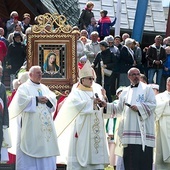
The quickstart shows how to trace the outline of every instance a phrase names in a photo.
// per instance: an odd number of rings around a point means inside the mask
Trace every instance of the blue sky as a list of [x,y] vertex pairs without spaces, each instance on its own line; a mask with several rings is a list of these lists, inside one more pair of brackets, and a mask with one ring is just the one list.
[[170,0],[162,0],[163,6],[169,6]]

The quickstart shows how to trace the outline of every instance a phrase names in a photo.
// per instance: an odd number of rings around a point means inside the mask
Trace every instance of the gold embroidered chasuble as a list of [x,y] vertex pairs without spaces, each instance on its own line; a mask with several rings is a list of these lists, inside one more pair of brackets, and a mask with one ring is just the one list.
[[[59,155],[59,151],[57,141],[57,137],[52,117],[51,113],[54,112],[56,105],[56,97],[54,93],[48,89],[49,88],[42,84],[36,84],[28,80],[28,81],[20,86],[17,91],[11,103],[9,108],[10,116],[11,119],[21,114],[22,118],[21,138],[21,142],[20,147],[23,152],[28,155],[34,157],[38,158],[45,157],[55,156]],[[35,96],[39,96],[40,94],[47,97],[53,105],[52,109],[48,108],[46,104],[41,104],[39,102],[37,107],[36,105],[36,101]]]
[[[93,110],[93,102],[94,94],[98,92],[99,98],[103,99],[102,98],[101,91],[102,87],[94,82],[91,88],[86,88],[80,84],[74,85],[72,90],[68,97],[61,108],[58,115],[57,115],[55,123],[58,134],[59,147],[64,144],[64,148],[69,148],[68,154],[65,154],[67,162],[67,170],[76,169],[76,168],[80,170],[86,168],[96,169],[100,169],[104,168],[104,165],[109,163],[108,154],[107,144],[105,130],[103,118],[103,109],[97,110]],[[64,135],[68,137],[63,140],[60,142]],[[67,122],[67,124],[60,123],[62,122]],[[61,155],[65,153],[62,150]],[[59,126],[61,129],[60,131]]]

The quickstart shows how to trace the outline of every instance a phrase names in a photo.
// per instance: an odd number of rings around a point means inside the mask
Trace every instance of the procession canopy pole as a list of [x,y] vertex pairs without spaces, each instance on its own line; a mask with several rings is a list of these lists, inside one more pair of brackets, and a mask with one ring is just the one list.
[[138,0],[136,11],[134,23],[132,35],[132,38],[139,42],[143,41],[142,40],[143,33],[145,21],[147,11],[148,1],[149,0]]

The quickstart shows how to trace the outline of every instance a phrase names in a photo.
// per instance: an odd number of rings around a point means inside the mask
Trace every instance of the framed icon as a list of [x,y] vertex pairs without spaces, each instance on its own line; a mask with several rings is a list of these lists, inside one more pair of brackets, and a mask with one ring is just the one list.
[[76,50],[76,37],[74,34],[62,33],[59,34],[53,33],[44,34],[40,33],[30,33],[32,34],[28,34],[27,41],[27,69],[34,65],[38,65],[41,66],[43,73],[42,83],[46,84],[50,89],[55,90],[66,90],[71,88],[73,84],[77,82],[77,71]]

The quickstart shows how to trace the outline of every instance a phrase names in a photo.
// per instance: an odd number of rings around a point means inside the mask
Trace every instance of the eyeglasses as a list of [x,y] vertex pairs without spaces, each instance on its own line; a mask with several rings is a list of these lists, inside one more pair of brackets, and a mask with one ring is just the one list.
[[136,76],[140,76],[140,73],[135,74],[135,73],[134,73],[129,76],[135,77]]
[[84,78],[89,80],[90,80],[90,81],[95,79],[91,77],[88,78]]

